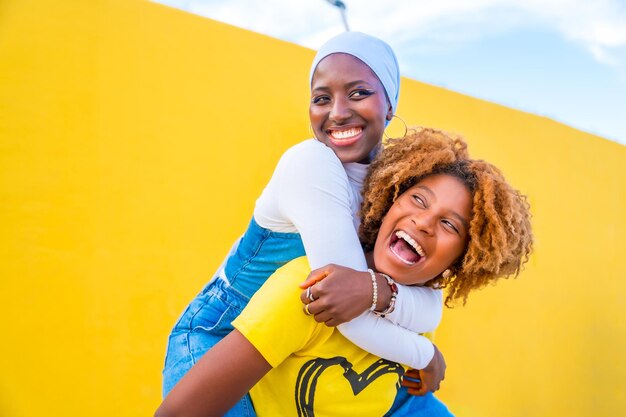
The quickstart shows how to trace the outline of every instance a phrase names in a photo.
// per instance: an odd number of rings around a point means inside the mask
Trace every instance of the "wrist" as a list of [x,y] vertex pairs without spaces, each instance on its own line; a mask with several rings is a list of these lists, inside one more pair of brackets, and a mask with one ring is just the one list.
[[371,304],[369,308],[369,311],[375,312],[377,308],[378,304],[378,283],[376,274],[372,269],[368,269],[368,272],[370,276],[372,288],[372,300]]
[[377,308],[372,312],[384,318],[388,314],[394,311],[396,301],[398,294],[398,288],[394,281],[387,274],[378,273],[377,277],[379,276],[383,283],[378,283],[378,299]]
[[376,273],[377,282],[378,286],[378,298],[376,307],[375,312],[380,312],[384,310],[389,306],[391,299],[392,295],[392,291],[390,286],[388,285],[386,280],[381,273]]

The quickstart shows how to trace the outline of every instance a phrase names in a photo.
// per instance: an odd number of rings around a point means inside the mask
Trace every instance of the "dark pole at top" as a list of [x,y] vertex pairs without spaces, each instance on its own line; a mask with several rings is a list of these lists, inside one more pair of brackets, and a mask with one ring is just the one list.
[[340,10],[341,15],[344,26],[346,31],[350,31],[347,21],[346,12],[346,7],[344,3],[342,1],[338,0],[326,0],[327,2],[336,7]]

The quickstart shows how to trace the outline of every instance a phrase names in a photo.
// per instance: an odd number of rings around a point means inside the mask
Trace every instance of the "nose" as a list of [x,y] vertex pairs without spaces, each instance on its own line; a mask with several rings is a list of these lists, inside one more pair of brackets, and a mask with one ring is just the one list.
[[342,98],[337,98],[333,103],[329,116],[329,118],[332,122],[339,123],[345,122],[351,115],[350,106],[346,99]]
[[433,214],[426,212],[422,212],[418,215],[414,215],[411,219],[415,226],[417,230],[431,237],[434,233],[436,218]]

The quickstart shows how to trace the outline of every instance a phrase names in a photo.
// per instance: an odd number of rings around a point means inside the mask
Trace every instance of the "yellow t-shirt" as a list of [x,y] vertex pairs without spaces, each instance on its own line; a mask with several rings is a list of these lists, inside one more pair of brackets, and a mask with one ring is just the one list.
[[336,329],[316,322],[312,316],[307,316],[303,313],[298,284],[305,280],[310,270],[306,257],[292,261],[274,273],[255,295],[242,313],[233,324],[258,350],[273,368],[250,392],[258,417],[291,416],[323,417],[358,416],[382,416],[391,408],[399,386],[399,381],[405,370],[401,365],[370,354],[345,339]]

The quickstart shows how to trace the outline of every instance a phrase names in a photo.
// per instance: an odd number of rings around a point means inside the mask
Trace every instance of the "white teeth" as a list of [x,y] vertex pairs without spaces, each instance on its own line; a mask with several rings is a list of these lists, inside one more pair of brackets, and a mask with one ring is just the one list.
[[337,139],[344,139],[358,135],[362,130],[361,128],[353,128],[349,129],[340,131],[334,130],[330,132],[331,136]]
[[409,245],[413,247],[418,254],[423,257],[425,256],[425,253],[421,246],[410,236],[405,232],[401,230],[400,230],[395,233],[397,237],[406,241]]

